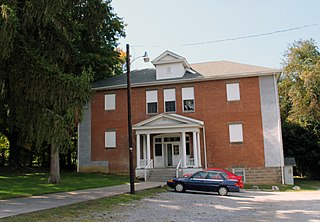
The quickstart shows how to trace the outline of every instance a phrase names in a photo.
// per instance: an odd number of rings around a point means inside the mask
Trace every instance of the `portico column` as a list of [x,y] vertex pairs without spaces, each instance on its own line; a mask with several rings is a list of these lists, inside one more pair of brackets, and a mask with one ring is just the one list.
[[140,169],[141,168],[140,163],[141,158],[140,157],[140,134],[137,134],[136,137],[136,152],[137,164],[136,162],[137,169]]
[[148,164],[150,160],[150,134],[147,134],[147,150],[146,148],[147,154],[147,159],[146,157],[147,161],[146,164]]
[[193,146],[194,162],[194,167],[198,167],[198,152],[197,143],[197,139],[196,132],[193,132]]
[[197,132],[197,136],[198,150],[198,158],[199,162],[198,160],[199,167],[202,167],[201,161],[201,157],[200,142],[200,134],[201,133]]
[[182,168],[186,168],[186,137],[185,132],[182,132]]
[[146,135],[143,135],[143,152],[144,166],[143,167],[147,166],[146,165],[146,161],[147,159],[146,155],[147,143],[146,139],[147,141]]

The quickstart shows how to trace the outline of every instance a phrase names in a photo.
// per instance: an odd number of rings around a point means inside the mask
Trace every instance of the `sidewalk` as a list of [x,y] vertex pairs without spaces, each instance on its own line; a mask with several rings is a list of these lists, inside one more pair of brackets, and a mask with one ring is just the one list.
[[[48,194],[44,195],[34,196],[22,198],[17,198],[4,200],[0,200],[0,218],[2,218],[27,213],[63,206],[96,199],[122,194],[130,192],[130,187],[129,183],[124,185],[113,186],[107,187],[97,188],[84,190],[80,190],[61,193]],[[163,182],[142,182],[135,184],[135,190],[138,191],[153,188],[160,187],[166,184]]]

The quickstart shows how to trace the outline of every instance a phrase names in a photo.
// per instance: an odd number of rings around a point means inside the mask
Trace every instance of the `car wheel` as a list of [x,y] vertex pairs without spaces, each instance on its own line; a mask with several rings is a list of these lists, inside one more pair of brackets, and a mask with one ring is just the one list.
[[219,195],[224,196],[226,196],[228,193],[228,189],[225,187],[220,187],[218,190]]
[[180,192],[184,192],[185,191],[185,187],[184,184],[180,183],[176,183],[175,186],[175,191]]

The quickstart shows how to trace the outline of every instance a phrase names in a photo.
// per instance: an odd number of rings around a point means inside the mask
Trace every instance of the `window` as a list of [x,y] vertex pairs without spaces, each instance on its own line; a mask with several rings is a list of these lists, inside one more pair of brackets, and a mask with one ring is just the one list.
[[158,105],[157,107],[158,101],[157,90],[149,90],[151,91],[146,91],[147,110],[147,113],[150,114],[154,114],[158,112]]
[[242,143],[243,141],[243,127],[241,123],[237,124],[229,124],[229,135],[230,143]]
[[194,88],[192,87],[188,87],[186,88],[182,88],[182,93],[183,107],[183,111],[186,112],[190,111],[194,111]]
[[186,138],[186,155],[189,155],[190,157],[190,136],[187,135]]
[[199,179],[205,179],[207,174],[208,173],[204,171],[200,171],[196,173],[192,176],[192,178]]
[[245,178],[245,169],[243,168],[233,168],[232,170],[234,174],[238,176],[242,176],[242,180],[245,182],[246,181]]
[[156,143],[155,146],[155,156],[162,156],[162,144],[160,143]]
[[105,94],[105,110],[115,110],[116,106],[116,95],[114,94]]
[[179,145],[173,145],[174,156],[175,155],[179,155],[179,151],[180,147]]
[[229,83],[231,84],[226,84],[227,96],[227,101],[240,101],[240,94],[239,83]]
[[174,112],[176,111],[176,107],[175,100],[176,100],[175,93],[175,89],[165,89],[164,92],[165,112]]
[[116,131],[112,130],[113,131],[109,130],[111,131],[106,131],[105,134],[105,148],[115,148],[116,146]]

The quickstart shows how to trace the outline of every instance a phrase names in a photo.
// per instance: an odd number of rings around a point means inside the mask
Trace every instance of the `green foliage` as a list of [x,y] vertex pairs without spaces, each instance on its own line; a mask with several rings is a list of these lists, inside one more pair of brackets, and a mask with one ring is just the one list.
[[308,40],[301,40],[291,44],[285,54],[284,65],[284,74],[280,80],[279,86],[281,115],[283,120],[283,127],[284,147],[286,155],[294,156],[298,163],[298,167],[304,172],[313,177],[320,177],[320,101],[320,52],[313,39]]
[[12,162],[18,162],[22,147],[30,147],[31,143],[40,148],[45,142],[60,150],[65,147],[69,147],[71,135],[74,127],[81,118],[82,108],[91,98],[91,81],[119,73],[122,61],[116,48],[118,39],[124,35],[122,20],[117,17],[110,5],[111,1],[97,0],[90,1],[84,0],[73,0],[69,1],[61,0],[52,1],[48,0],[39,1],[3,0],[0,4],[0,130],[10,140],[10,156],[14,158]]

